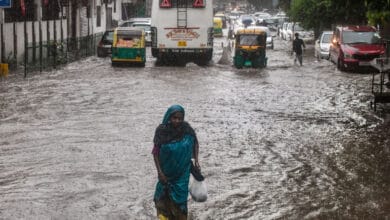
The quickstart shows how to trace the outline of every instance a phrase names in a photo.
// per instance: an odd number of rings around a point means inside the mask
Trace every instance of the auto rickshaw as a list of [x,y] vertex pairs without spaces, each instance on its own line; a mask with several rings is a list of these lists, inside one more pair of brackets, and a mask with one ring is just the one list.
[[249,27],[247,28],[241,28],[236,31],[235,36],[235,41],[234,62],[234,66],[238,68],[249,67],[257,68],[262,67],[266,67],[267,63],[266,50],[266,40],[267,36],[266,32],[262,29],[258,27]]
[[222,12],[218,12],[213,16],[218,17],[220,17],[222,20],[222,28],[224,28],[222,29],[227,28],[227,20],[225,14]]
[[145,32],[143,29],[131,27],[119,27],[114,30],[112,49],[112,55],[111,57],[112,65],[118,64],[120,63],[137,64],[141,66],[145,66],[146,59],[145,56]]
[[222,26],[223,22],[222,24],[222,19],[219,17],[214,17],[213,19],[214,29],[213,27],[214,31],[214,36],[217,37],[222,37],[223,35]]

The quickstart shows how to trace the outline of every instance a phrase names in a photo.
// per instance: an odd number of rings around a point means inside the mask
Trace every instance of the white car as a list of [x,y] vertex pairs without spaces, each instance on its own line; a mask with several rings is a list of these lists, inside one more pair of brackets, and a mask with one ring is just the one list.
[[289,22],[284,22],[280,28],[279,31],[279,37],[284,40],[285,40],[286,33],[287,31],[287,27]]
[[306,42],[313,42],[314,40],[314,32],[310,30],[307,30],[302,27],[301,27],[299,23],[295,23],[293,27],[293,34],[291,36],[292,41],[295,37],[296,32],[297,33],[299,34],[299,38]]
[[294,24],[293,22],[289,22],[287,25],[286,30],[284,33],[284,39],[289,41],[294,40]]
[[150,46],[151,44],[151,25],[150,23],[142,22],[135,22],[131,24],[131,27],[135,27],[144,29],[145,33],[145,41],[146,45]]
[[252,15],[256,17],[256,19],[262,19],[271,17],[271,15],[269,13],[265,12],[256,12]]
[[266,46],[267,48],[274,49],[274,45],[273,38],[274,37],[271,32],[269,28],[264,26],[255,26],[262,29],[267,33]]
[[333,32],[331,31],[323,31],[319,38],[315,41],[314,56],[319,59],[329,59],[329,51],[331,43],[332,35],[333,37]]
[[150,25],[151,21],[151,18],[149,17],[133,17],[135,18],[131,18],[128,20],[122,21],[119,23],[119,27],[132,27],[132,24],[136,22],[139,23],[149,23]]

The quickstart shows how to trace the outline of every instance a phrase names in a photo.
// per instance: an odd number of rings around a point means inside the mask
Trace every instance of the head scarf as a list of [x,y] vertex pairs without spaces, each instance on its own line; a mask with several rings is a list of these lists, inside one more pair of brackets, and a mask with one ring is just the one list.
[[162,124],[168,124],[170,120],[170,118],[174,113],[178,112],[182,112],[184,117],[185,113],[185,111],[183,107],[179,105],[172,105],[172,106],[168,108],[167,112],[165,114],[163,119]]
[[162,123],[157,128],[155,132],[154,140],[153,140],[155,145],[158,146],[169,143],[176,140],[180,140],[187,134],[191,135],[195,137],[195,141],[197,141],[195,132],[191,126],[185,121],[182,122],[177,128],[173,127],[171,123],[170,124],[170,119],[173,114],[177,112],[182,112],[184,117],[185,111],[183,107],[179,105],[171,105],[173,106],[169,107],[164,116]]

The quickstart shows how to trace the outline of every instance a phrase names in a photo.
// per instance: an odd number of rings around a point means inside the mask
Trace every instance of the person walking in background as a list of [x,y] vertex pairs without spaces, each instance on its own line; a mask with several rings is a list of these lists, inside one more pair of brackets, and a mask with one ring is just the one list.
[[300,66],[302,66],[303,56],[303,49],[305,48],[305,44],[303,40],[299,38],[299,34],[297,33],[295,33],[295,38],[293,42],[293,48],[292,48],[295,53],[294,63],[296,63],[297,59],[299,60]]
[[185,112],[183,107],[179,105],[170,106],[164,116],[162,123],[157,128],[155,132],[154,141],[153,156],[158,175],[158,181],[154,195],[154,199],[157,211],[157,215],[159,219],[168,219],[183,220],[187,219],[187,203],[191,162],[191,158],[194,158],[196,168],[200,169],[198,158],[198,152],[199,146],[195,131],[184,119]]

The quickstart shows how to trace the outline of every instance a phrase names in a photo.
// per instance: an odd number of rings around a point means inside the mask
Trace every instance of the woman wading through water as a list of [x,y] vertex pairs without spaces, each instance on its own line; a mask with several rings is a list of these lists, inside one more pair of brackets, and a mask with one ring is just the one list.
[[187,219],[187,203],[191,162],[192,157],[195,161],[195,167],[200,168],[198,160],[198,151],[199,147],[196,135],[194,130],[188,123],[184,121],[184,117],[185,113],[184,108],[178,105],[172,105],[167,111],[164,116],[162,123],[157,127],[154,138],[154,142],[153,155],[158,174],[158,181],[154,195],[154,199],[157,211],[157,215],[159,219],[179,220],[183,220]]

